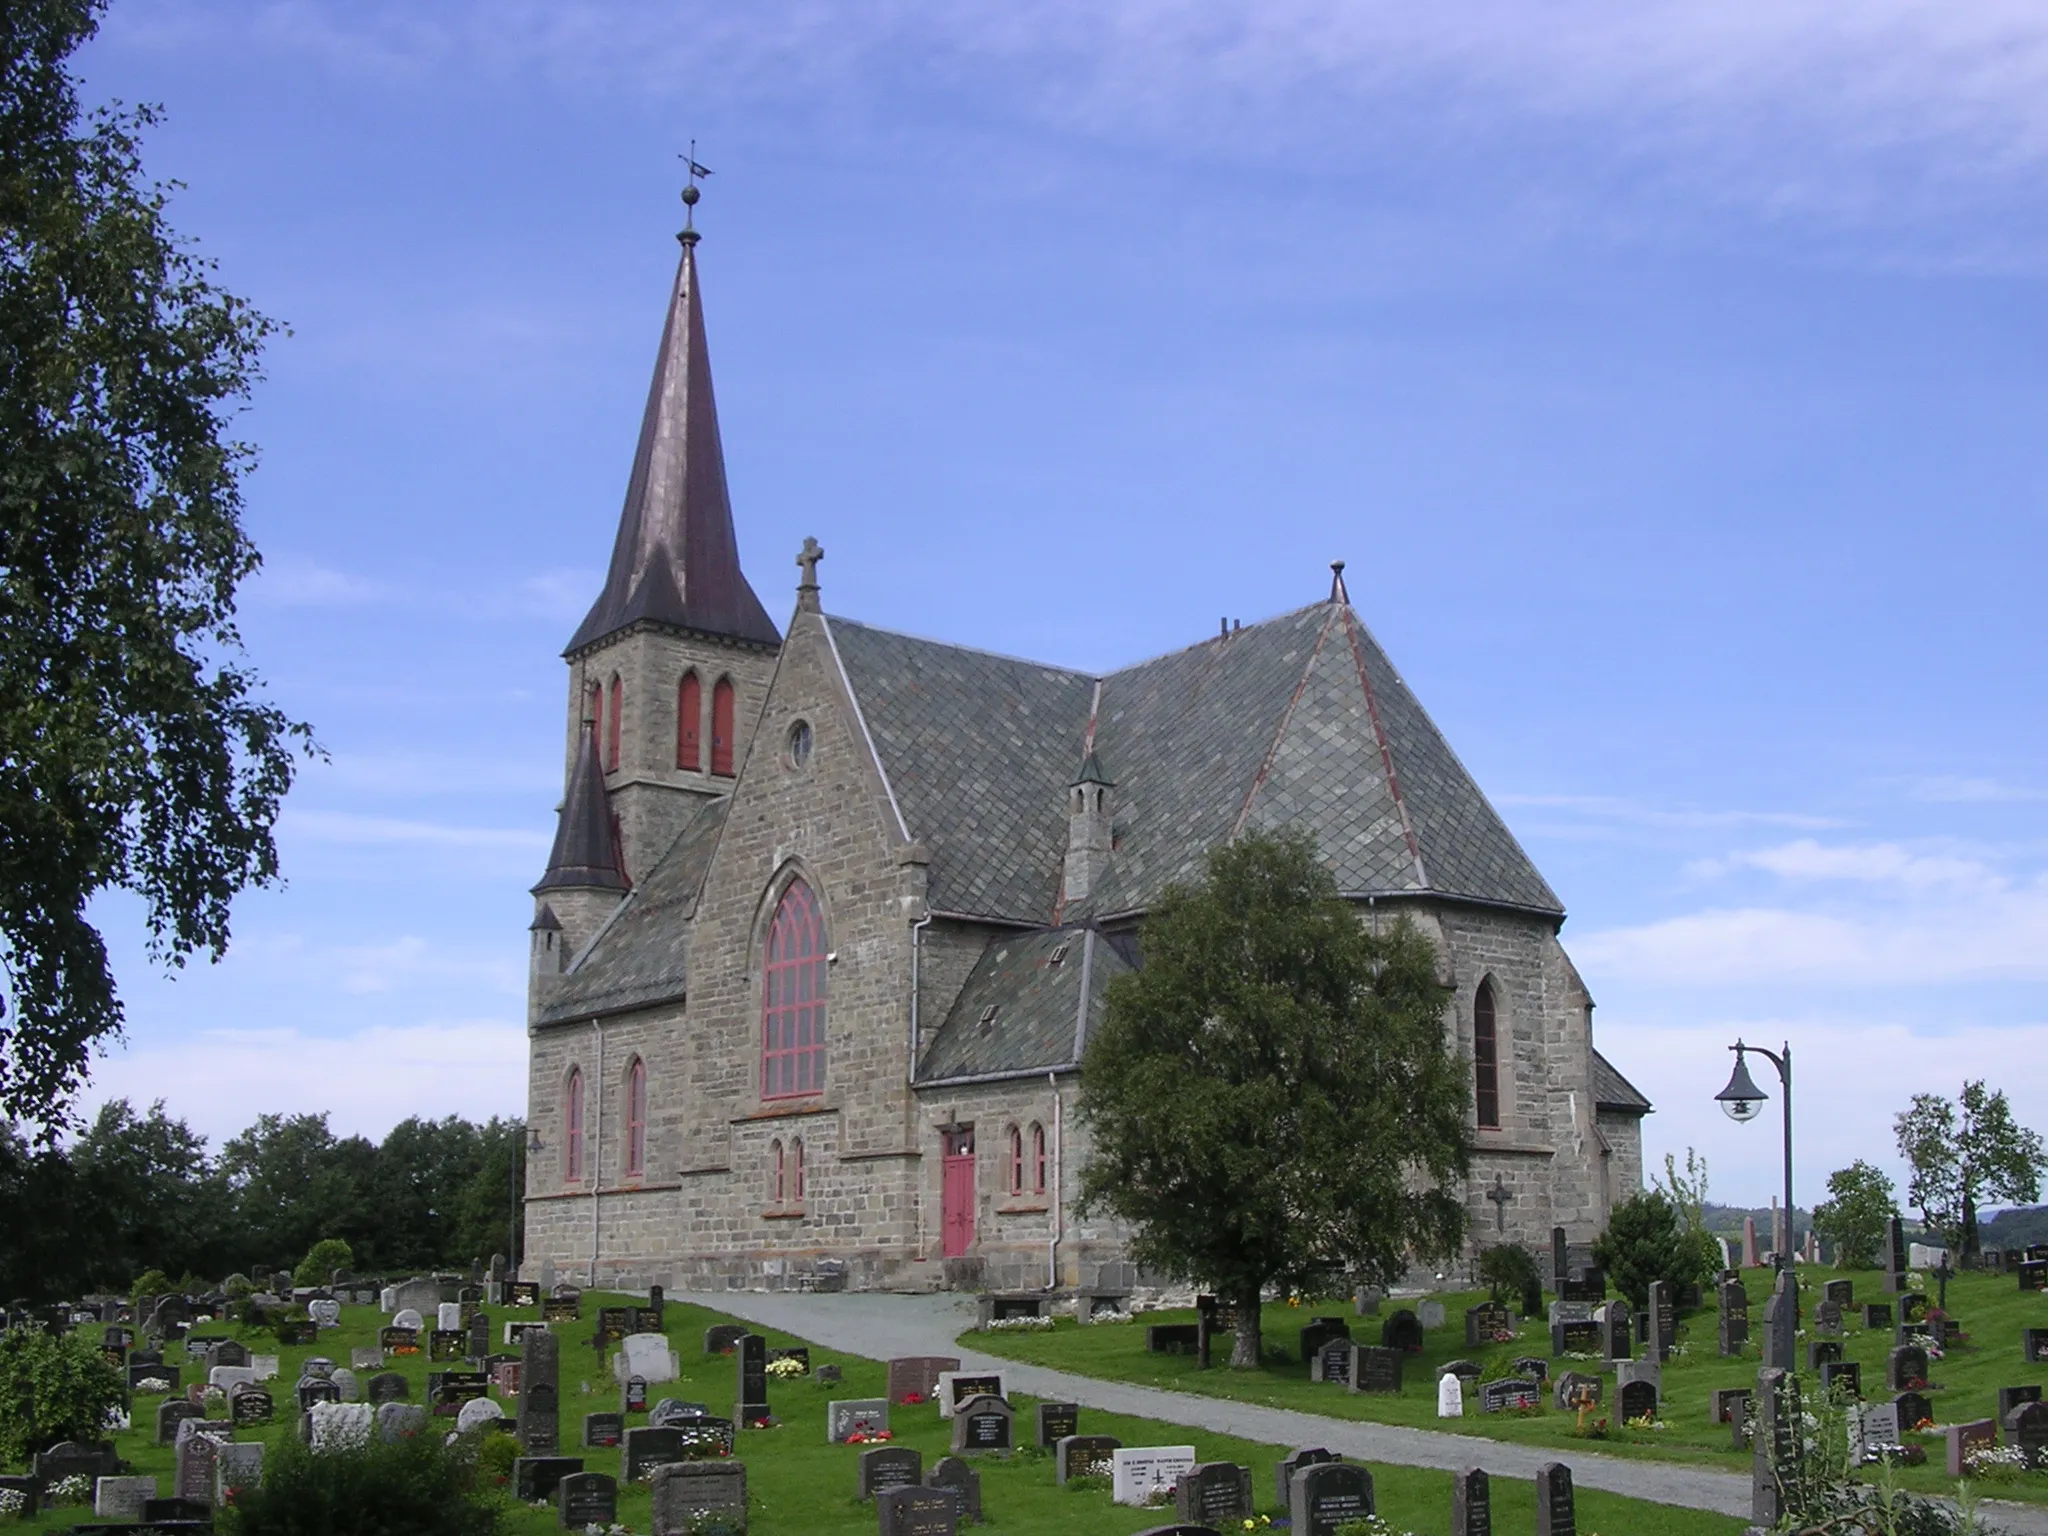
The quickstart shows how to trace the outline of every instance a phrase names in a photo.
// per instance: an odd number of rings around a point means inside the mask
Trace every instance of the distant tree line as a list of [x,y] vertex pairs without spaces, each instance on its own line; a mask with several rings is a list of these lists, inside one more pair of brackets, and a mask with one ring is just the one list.
[[322,1238],[346,1241],[358,1273],[378,1274],[463,1266],[506,1249],[518,1221],[513,1182],[525,1131],[522,1120],[406,1119],[376,1144],[362,1136],[336,1137],[324,1115],[266,1115],[211,1155],[205,1139],[155,1102],[145,1114],[121,1099],[104,1105],[88,1129],[67,1147],[40,1147],[14,1123],[0,1124],[0,1301],[125,1291],[147,1270],[215,1283],[235,1272],[251,1275],[295,1267]]

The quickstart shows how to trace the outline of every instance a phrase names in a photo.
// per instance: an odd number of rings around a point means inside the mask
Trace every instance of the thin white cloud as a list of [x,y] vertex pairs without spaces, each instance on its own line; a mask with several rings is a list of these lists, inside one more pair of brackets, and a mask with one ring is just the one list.
[[2013,784],[1987,776],[1939,775],[1887,781],[1903,789],[1909,798],[1926,803],[1949,804],[1995,804],[2048,801],[2048,789]]
[[527,1043],[524,1026],[500,1018],[402,1025],[373,1024],[350,1033],[323,1036],[292,1028],[208,1030],[145,1046],[117,1047],[95,1066],[86,1115],[108,1100],[125,1097],[138,1105],[164,1098],[168,1113],[185,1119],[218,1145],[266,1113],[328,1113],[334,1132],[381,1138],[395,1123],[412,1115],[437,1119],[453,1113],[476,1119],[525,1113]]
[[356,608],[390,602],[394,595],[390,588],[375,580],[336,569],[316,561],[287,555],[268,558],[248,590],[255,601],[286,607]]
[[1494,796],[1496,804],[1567,812],[1593,822],[1613,822],[1663,828],[1708,830],[1749,826],[1778,827],[1795,830],[1824,830],[1845,825],[1839,818],[1799,812],[1659,806],[1621,797],[1583,794],[1508,793]]
[[280,820],[280,835],[354,846],[406,846],[489,851],[545,852],[551,843],[550,833],[539,829],[477,827],[386,816],[337,811],[287,809]]
[[354,792],[411,799],[499,792],[535,796],[559,795],[562,787],[561,768],[557,761],[482,754],[389,751],[383,752],[338,752],[307,774],[307,780]]
[[1981,891],[2001,890],[2007,882],[1984,862],[1951,854],[1918,852],[1898,843],[1828,846],[1810,838],[1783,845],[1697,861],[1688,866],[1688,874],[1707,879],[1742,869],[1760,870],[1794,881],[1834,881],[1897,886],[1908,889],[1953,888]]

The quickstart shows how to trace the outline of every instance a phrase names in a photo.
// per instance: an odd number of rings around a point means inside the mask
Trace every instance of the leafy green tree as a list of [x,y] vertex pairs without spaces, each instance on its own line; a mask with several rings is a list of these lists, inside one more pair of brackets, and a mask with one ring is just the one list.
[[11,1012],[0,1023],[0,1109],[54,1143],[96,1042],[119,1031],[123,1017],[91,902],[114,888],[140,897],[152,953],[169,964],[226,949],[232,896],[277,876],[273,825],[308,731],[262,700],[233,623],[236,588],[259,561],[241,526],[241,487],[253,450],[229,436],[229,421],[249,395],[271,322],[227,292],[165,222],[166,189],[145,180],[137,135],[155,119],[150,109],[84,114],[66,61],[96,31],[105,0],[19,0],[0,19],[6,62],[0,73],[0,971]]
[[1722,1267],[1723,1254],[1719,1239],[1707,1226],[1708,1165],[1706,1159],[1688,1146],[1684,1171],[1680,1171],[1674,1154],[1665,1153],[1663,1178],[1653,1181],[1678,1216],[1683,1249],[1676,1270],[1686,1277],[1674,1284],[1703,1283]]
[[1844,1268],[1876,1268],[1890,1218],[1897,1214],[1893,1182],[1884,1172],[1860,1158],[1848,1167],[1834,1171],[1828,1179],[1829,1199],[1817,1205],[1813,1213],[1813,1228],[1835,1246],[1837,1264]]
[[1701,1251],[1672,1202],[1661,1190],[1651,1189],[1612,1207],[1607,1228],[1594,1243],[1594,1256],[1624,1298],[1639,1308],[1647,1304],[1649,1283],[1658,1280],[1673,1288],[1701,1281],[1705,1276],[1700,1267]]
[[352,1251],[347,1241],[336,1238],[324,1238],[314,1244],[297,1266],[294,1275],[295,1285],[311,1287],[328,1285],[335,1270],[349,1270],[355,1261]]
[[478,1156],[475,1169],[453,1194],[450,1236],[444,1262],[460,1264],[501,1251],[515,1261],[518,1235],[523,1231],[523,1186],[515,1176],[522,1167],[526,1126],[522,1118],[493,1119],[476,1129]]
[[0,1464],[19,1463],[65,1439],[91,1443],[102,1439],[105,1416],[125,1401],[125,1382],[80,1331],[55,1336],[39,1328],[19,1327],[0,1332]]
[[1103,1022],[1086,1048],[1079,1109],[1092,1139],[1082,1178],[1082,1210],[1106,1210],[1131,1228],[1133,1256],[1149,1269],[1214,1287],[1238,1307],[1233,1366],[1259,1363],[1261,1294],[1269,1286],[1313,1294],[1349,1275],[1391,1284],[1411,1258],[1447,1259],[1464,1240],[1468,1094],[1463,1065],[1445,1043],[1446,988],[1437,980],[1434,948],[1404,920],[1377,936],[1360,924],[1305,834],[1256,834],[1212,851],[1200,886],[1170,888],[1143,926],[1144,968],[1110,984]]
[[1979,1251],[1978,1210],[1983,1203],[2025,1203],[2037,1200],[2048,1155],[2040,1135],[2016,1124],[2003,1091],[1988,1092],[1980,1080],[1966,1082],[1956,1102],[1935,1094],[1917,1094],[1894,1121],[1898,1147],[1910,1170],[1907,1200],[1921,1209],[1926,1226],[1942,1235],[1962,1263]]
[[217,1516],[222,1536],[493,1536],[504,1528],[508,1501],[482,1483],[477,1474],[479,1446],[504,1437],[446,1436],[435,1433],[402,1436],[392,1441],[373,1434],[362,1444],[316,1452],[291,1435],[280,1437],[266,1455],[260,1483],[243,1489]]
[[0,1296],[41,1301],[77,1295],[89,1289],[93,1224],[83,1205],[79,1183],[68,1158],[60,1148],[35,1145],[12,1124],[0,1120]]
[[140,1116],[125,1099],[106,1103],[69,1153],[85,1209],[91,1212],[90,1229],[76,1232],[77,1240],[91,1247],[91,1283],[117,1289],[141,1269],[157,1265],[172,1273],[220,1274],[226,1266],[227,1187],[208,1157],[205,1139],[180,1120],[168,1117],[161,1100]]
[[362,1137],[336,1138],[322,1115],[263,1115],[249,1129],[224,1145],[220,1161],[234,1201],[235,1265],[267,1271],[294,1264],[322,1237],[339,1237],[365,1256],[374,1246],[374,1205],[368,1195],[373,1186],[377,1148]]
[[1503,1243],[1485,1249],[1480,1256],[1478,1268],[1479,1277],[1489,1288],[1491,1299],[1496,1302],[1519,1301],[1532,1293],[1540,1296],[1542,1289],[1541,1275],[1536,1259],[1519,1244]]

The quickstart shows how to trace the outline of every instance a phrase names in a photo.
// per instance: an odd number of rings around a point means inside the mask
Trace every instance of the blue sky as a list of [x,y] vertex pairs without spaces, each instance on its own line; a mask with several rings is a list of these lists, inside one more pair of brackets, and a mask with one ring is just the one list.
[[1064,663],[1107,668],[1320,598],[1339,557],[1361,612],[1572,910],[1564,937],[1596,996],[1602,1048],[1657,1102],[1648,1149],[1704,1152],[1717,1198],[1760,1202],[1776,1184],[1775,1125],[1730,1126],[1711,1106],[1738,1031],[1799,1053],[1801,1200],[1853,1156],[1893,1164],[1888,1118],[1914,1092],[1989,1076],[2030,1124],[2048,1124],[2048,803],[2040,630],[2048,396],[2048,11],[2004,0],[1425,7],[1283,0],[501,5],[122,0],[80,63],[91,94],[163,103],[148,162],[229,285],[290,324],[245,428],[264,450],[248,511],[268,567],[244,598],[245,636],[274,693],[333,753],[295,792],[281,832],[289,888],[243,899],[228,960],[162,980],[141,960],[130,910],[109,902],[131,1021],[94,1092],[156,1096],[217,1137],[272,1109],[320,1108],[373,1135],[405,1115],[521,1108],[524,933],[558,793],[564,643],[602,575],[675,255],[681,149],[709,163],[701,265],[742,556],[771,613],[788,612],[802,537],[823,541],[826,606],[872,622]]

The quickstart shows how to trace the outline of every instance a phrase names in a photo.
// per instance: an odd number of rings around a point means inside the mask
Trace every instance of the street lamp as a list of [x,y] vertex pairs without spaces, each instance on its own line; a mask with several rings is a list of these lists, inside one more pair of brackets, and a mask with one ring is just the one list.
[[1794,1241],[1791,1105],[1792,1061],[1789,1043],[1782,1045],[1782,1055],[1759,1047],[1748,1047],[1739,1039],[1730,1049],[1736,1053],[1736,1062],[1727,1086],[1715,1096],[1729,1118],[1743,1124],[1758,1116],[1768,1095],[1754,1083],[1746,1067],[1745,1054],[1753,1053],[1772,1063],[1778,1073],[1783,1089],[1783,1187],[1785,1218],[1785,1241],[1776,1257],[1780,1270],[1791,1270]]

